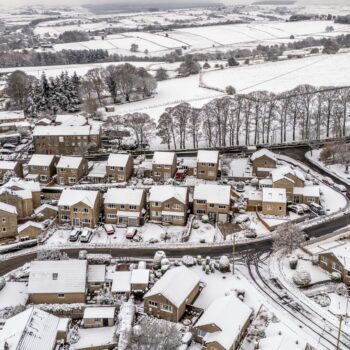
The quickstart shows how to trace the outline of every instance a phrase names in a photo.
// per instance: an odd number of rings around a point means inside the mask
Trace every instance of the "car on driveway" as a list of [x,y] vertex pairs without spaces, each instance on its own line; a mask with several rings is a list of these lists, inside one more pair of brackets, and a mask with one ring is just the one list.
[[81,233],[81,230],[77,229],[75,229],[71,231],[69,237],[69,241],[74,242],[78,240]]
[[107,235],[111,235],[114,234],[115,231],[113,225],[109,224],[105,224],[104,227],[105,232],[106,230]]
[[126,238],[129,239],[133,239],[137,233],[137,229],[133,227],[129,227],[127,230],[126,234]]

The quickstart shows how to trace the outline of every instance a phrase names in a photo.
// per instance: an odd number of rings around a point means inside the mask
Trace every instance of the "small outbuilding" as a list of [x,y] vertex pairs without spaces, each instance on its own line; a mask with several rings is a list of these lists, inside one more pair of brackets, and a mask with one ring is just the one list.
[[100,306],[96,307],[86,307],[84,311],[83,320],[83,324],[84,328],[106,327],[110,327],[114,325],[115,311],[115,307],[107,307]]

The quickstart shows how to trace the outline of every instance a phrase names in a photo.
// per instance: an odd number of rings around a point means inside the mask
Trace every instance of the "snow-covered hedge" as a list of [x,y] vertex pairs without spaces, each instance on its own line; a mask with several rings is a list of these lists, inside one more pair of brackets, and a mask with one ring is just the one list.
[[293,282],[297,285],[301,287],[305,287],[309,285],[311,281],[311,276],[309,272],[305,270],[298,270],[300,271],[296,271],[293,276]]

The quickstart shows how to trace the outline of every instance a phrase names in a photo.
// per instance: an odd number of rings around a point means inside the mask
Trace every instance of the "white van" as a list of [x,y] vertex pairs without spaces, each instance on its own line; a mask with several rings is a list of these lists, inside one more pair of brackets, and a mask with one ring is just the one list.
[[90,242],[91,238],[92,238],[93,232],[89,229],[84,229],[82,233],[80,238],[80,242],[86,243]]

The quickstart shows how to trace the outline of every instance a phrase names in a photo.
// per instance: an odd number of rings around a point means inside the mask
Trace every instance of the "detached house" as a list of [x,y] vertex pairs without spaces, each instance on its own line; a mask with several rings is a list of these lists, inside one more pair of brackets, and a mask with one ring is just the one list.
[[165,181],[171,178],[173,178],[176,172],[177,164],[177,155],[173,152],[155,152],[152,161],[152,177],[154,181]]
[[150,220],[155,221],[163,222],[174,225],[185,225],[187,220],[188,202],[188,191],[187,187],[171,186],[165,186],[153,186],[150,190],[149,200]]
[[259,178],[263,178],[268,176],[272,170],[276,168],[277,164],[277,159],[274,153],[266,149],[260,149],[260,150],[252,154],[251,158],[250,159],[252,163],[253,171],[253,175],[257,176]]
[[149,315],[174,322],[179,322],[186,310],[186,305],[191,305],[199,293],[199,277],[193,272],[185,266],[181,266],[169,270],[161,277],[144,297],[144,311]]
[[193,210],[194,214],[200,216],[207,215],[211,221],[226,222],[229,220],[230,213],[231,209],[230,202],[231,204],[231,186],[208,184],[201,184],[196,186],[195,187],[193,197]]
[[57,165],[57,183],[60,185],[73,185],[77,183],[81,179],[88,174],[88,164],[87,160],[81,157],[76,157],[62,156],[59,161]]
[[12,172],[14,173],[16,177],[23,177],[23,171],[22,164],[17,161],[0,161],[0,180],[2,180],[6,172]]
[[262,210],[263,214],[267,215],[282,216],[286,216],[286,211],[287,213],[286,207],[287,201],[286,190],[283,188],[262,188]]
[[200,150],[198,151],[197,160],[197,178],[200,179],[209,180],[213,180],[213,181],[217,179],[219,166],[219,152],[217,151],[212,151]]
[[97,191],[81,190],[77,190],[65,189],[62,193],[58,203],[59,213],[59,220],[60,224],[69,224],[74,226],[95,227],[98,221],[100,212],[100,193]]
[[30,265],[30,269],[28,287],[28,292],[31,303],[37,304],[41,304],[45,303],[49,304],[62,303],[85,303],[85,302],[87,267],[87,260],[62,260],[58,261],[32,261]]
[[104,197],[104,203],[105,219],[106,223],[130,226],[138,226],[142,224],[146,210],[146,195],[145,190],[141,189],[121,188],[109,188]]
[[43,183],[45,183],[49,182],[56,173],[56,171],[57,157],[53,155],[34,154],[28,164],[28,174],[33,175],[38,175],[39,177],[39,181]]
[[129,180],[133,173],[134,167],[134,162],[132,156],[129,154],[110,154],[108,158],[107,164],[106,168],[107,172],[108,181],[125,182]]
[[13,206],[5,203],[0,202],[0,239],[14,238],[17,234],[17,211],[16,207]]
[[252,314],[252,310],[234,295],[228,295],[215,299],[205,311],[194,326],[194,333],[196,341],[202,344],[202,349],[233,350],[238,349],[240,342],[244,335],[250,323],[250,317]]

